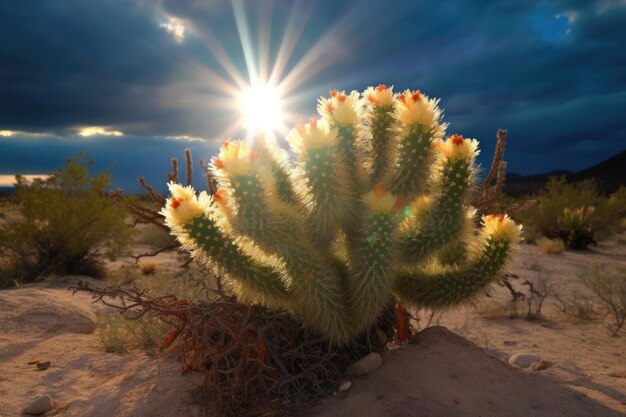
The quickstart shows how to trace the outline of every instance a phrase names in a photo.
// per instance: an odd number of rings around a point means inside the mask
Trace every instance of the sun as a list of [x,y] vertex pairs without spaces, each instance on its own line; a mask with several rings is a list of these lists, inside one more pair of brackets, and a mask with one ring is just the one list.
[[282,98],[277,88],[269,84],[257,84],[248,88],[241,92],[238,102],[239,107],[242,114],[244,128],[252,133],[259,132],[271,134],[281,129],[284,123],[284,115],[281,106],[281,102]]

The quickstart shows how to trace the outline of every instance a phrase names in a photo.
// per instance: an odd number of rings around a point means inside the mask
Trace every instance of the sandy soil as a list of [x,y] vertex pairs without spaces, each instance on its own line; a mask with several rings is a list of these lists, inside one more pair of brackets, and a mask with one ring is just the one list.
[[[560,314],[553,300],[546,301],[543,320],[511,319],[507,317],[508,290],[496,287],[477,308],[464,308],[435,317],[432,324],[442,324],[474,343],[479,347],[436,329],[422,337],[422,344],[386,354],[381,368],[374,374],[353,380],[354,385],[349,391],[323,401],[319,406],[305,412],[307,416],[526,416],[626,416],[626,331],[619,337],[611,337],[600,321],[578,323]],[[83,294],[73,296],[61,285],[37,284],[25,288],[0,291],[0,417],[18,416],[23,408],[40,395],[50,395],[55,401],[55,411],[46,415],[81,416],[216,416],[201,389],[201,375],[180,375],[178,363],[137,351],[125,354],[105,353],[95,331],[95,313],[101,306],[91,304],[89,297]],[[542,255],[536,246],[522,245],[509,270],[521,277],[514,284],[522,290],[521,280],[548,274],[555,289],[564,293],[577,287],[575,275],[594,262],[626,264],[626,242],[618,240],[601,245],[589,252]],[[551,368],[538,372],[521,371],[503,363],[515,353],[535,353],[554,364]],[[40,371],[30,362],[48,360],[53,364],[46,371]],[[176,255],[164,255],[157,261],[160,267],[176,259]]]

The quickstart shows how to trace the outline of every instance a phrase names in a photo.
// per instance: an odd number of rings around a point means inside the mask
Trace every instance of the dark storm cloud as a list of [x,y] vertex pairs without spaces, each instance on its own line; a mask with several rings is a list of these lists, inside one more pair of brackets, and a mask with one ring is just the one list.
[[[305,72],[312,76],[292,91],[303,96],[292,110],[305,116],[313,111],[316,97],[333,87],[359,90],[382,81],[401,88],[412,87],[441,98],[451,129],[482,140],[484,157],[487,161],[497,128],[506,127],[510,131],[509,160],[511,170],[530,173],[560,168],[580,169],[623,149],[626,143],[623,113],[626,102],[626,30],[626,6],[622,0],[544,0],[533,2],[514,0],[397,1],[391,8],[386,1],[242,1],[255,49],[263,37],[262,27],[269,27],[270,63],[277,52],[290,16],[294,17],[294,35],[302,32],[287,64],[286,73],[312,49],[319,52]],[[213,45],[219,45],[238,70],[245,74],[245,63],[231,0],[92,0],[65,0],[61,2],[1,2],[0,13],[0,130],[41,131],[63,136],[78,126],[97,125],[139,136],[193,135],[215,140],[234,117],[219,107],[220,84],[210,74],[232,81]],[[98,138],[89,138],[104,156],[108,145],[120,151],[119,144],[128,139],[129,146],[147,152],[172,150],[157,139]],[[178,42],[160,25],[169,17],[177,18],[187,29],[184,42]],[[64,148],[52,139],[36,139],[40,145],[54,143],[59,153],[73,150],[88,142],[70,140]],[[31,143],[12,138],[12,147],[0,136],[0,149],[7,154]],[[170,141],[168,145],[181,149],[186,145]],[[8,172],[7,160],[2,160],[0,170]],[[140,151],[125,150],[140,159]]]
[[92,125],[139,126],[151,120],[176,119],[176,114],[169,116],[167,108],[156,101],[160,87],[170,82],[175,70],[174,60],[176,47],[167,33],[159,28],[157,19],[144,8],[127,1],[95,1],[66,0],[59,2],[2,2],[0,9],[0,99],[0,125],[5,129],[35,131],[62,131],[76,125]]

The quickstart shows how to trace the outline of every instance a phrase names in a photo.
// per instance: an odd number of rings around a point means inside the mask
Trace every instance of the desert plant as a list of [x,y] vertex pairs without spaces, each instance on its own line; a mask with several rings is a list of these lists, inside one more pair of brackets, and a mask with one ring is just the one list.
[[558,292],[554,292],[554,297],[558,304],[562,313],[578,321],[589,321],[594,318],[595,312],[594,302],[589,299],[588,295],[579,290],[575,290],[565,295]]
[[537,245],[541,250],[545,254],[559,254],[563,253],[565,249],[565,245],[562,239],[551,239],[542,237],[537,240]]
[[557,218],[558,230],[558,235],[567,245],[570,249],[585,249],[591,244],[596,244],[594,237],[594,231],[592,227],[593,218],[596,211],[594,206],[585,206],[574,209],[565,208],[562,215]]
[[[204,265],[219,265],[233,284],[240,300],[292,311],[299,319],[336,343],[343,343],[366,331],[395,297],[408,306],[443,309],[474,299],[485,287],[496,279],[520,236],[520,228],[505,215],[485,215],[480,232],[475,230],[474,212],[468,203],[475,179],[477,141],[455,134],[445,139],[438,101],[414,90],[394,95],[391,87],[380,85],[361,94],[332,91],[329,98],[320,98],[318,109],[322,119],[313,117],[308,124],[299,123],[287,138],[295,157],[291,158],[269,138],[259,137],[251,143],[228,139],[209,168],[219,182],[219,189],[213,196],[170,182],[171,195],[162,211],[166,222],[185,249]],[[443,250],[446,262],[438,261]]]
[[112,259],[121,254],[130,241],[131,230],[124,222],[126,211],[124,203],[107,197],[106,192],[110,184],[110,177],[107,173],[90,177],[89,170],[92,163],[79,154],[76,158],[68,160],[65,166],[55,172],[47,179],[30,182],[18,175],[15,190],[16,198],[20,204],[21,214],[20,218],[3,223],[0,227],[0,252],[2,256],[0,267],[4,281],[0,281],[0,286],[5,286],[12,282],[31,281],[46,275],[80,274],[100,277],[103,273],[102,256]]
[[135,320],[129,320],[125,317],[117,312],[107,311],[101,311],[96,316],[96,326],[100,340],[104,347],[106,352],[113,353],[123,353],[134,348],[152,349],[157,347],[161,343],[167,332],[167,325],[157,317],[149,316],[143,316]]
[[147,261],[139,264],[139,269],[142,275],[149,275],[153,274],[156,270],[157,269],[157,265],[155,262]]
[[606,312],[611,318],[611,323],[607,326],[612,335],[616,336],[626,321],[626,267],[621,266],[617,266],[610,268],[603,264],[595,264],[588,270],[578,275],[580,280],[599,299],[601,304]]
[[[576,224],[566,224],[570,221],[577,223],[583,220],[580,242],[574,242],[574,246],[585,247],[594,240],[608,238],[621,230],[620,221],[626,214],[626,189],[621,189],[607,197],[601,194],[594,180],[586,180],[574,183],[569,183],[564,176],[550,178],[546,186],[536,197],[539,202],[537,206],[527,211],[520,216],[520,220],[524,223],[528,237],[536,234],[551,238],[562,238],[568,245],[570,238],[570,234]],[[589,210],[589,206],[594,208]],[[577,236],[574,231],[573,236]]]

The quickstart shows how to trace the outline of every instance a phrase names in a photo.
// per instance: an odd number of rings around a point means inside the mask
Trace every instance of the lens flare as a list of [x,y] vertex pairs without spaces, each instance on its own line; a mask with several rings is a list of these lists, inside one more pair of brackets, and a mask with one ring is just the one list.
[[239,107],[242,114],[244,127],[250,132],[261,132],[269,134],[276,132],[281,128],[284,122],[284,116],[281,107],[281,98],[278,89],[268,84],[257,84],[243,91],[239,98]]

